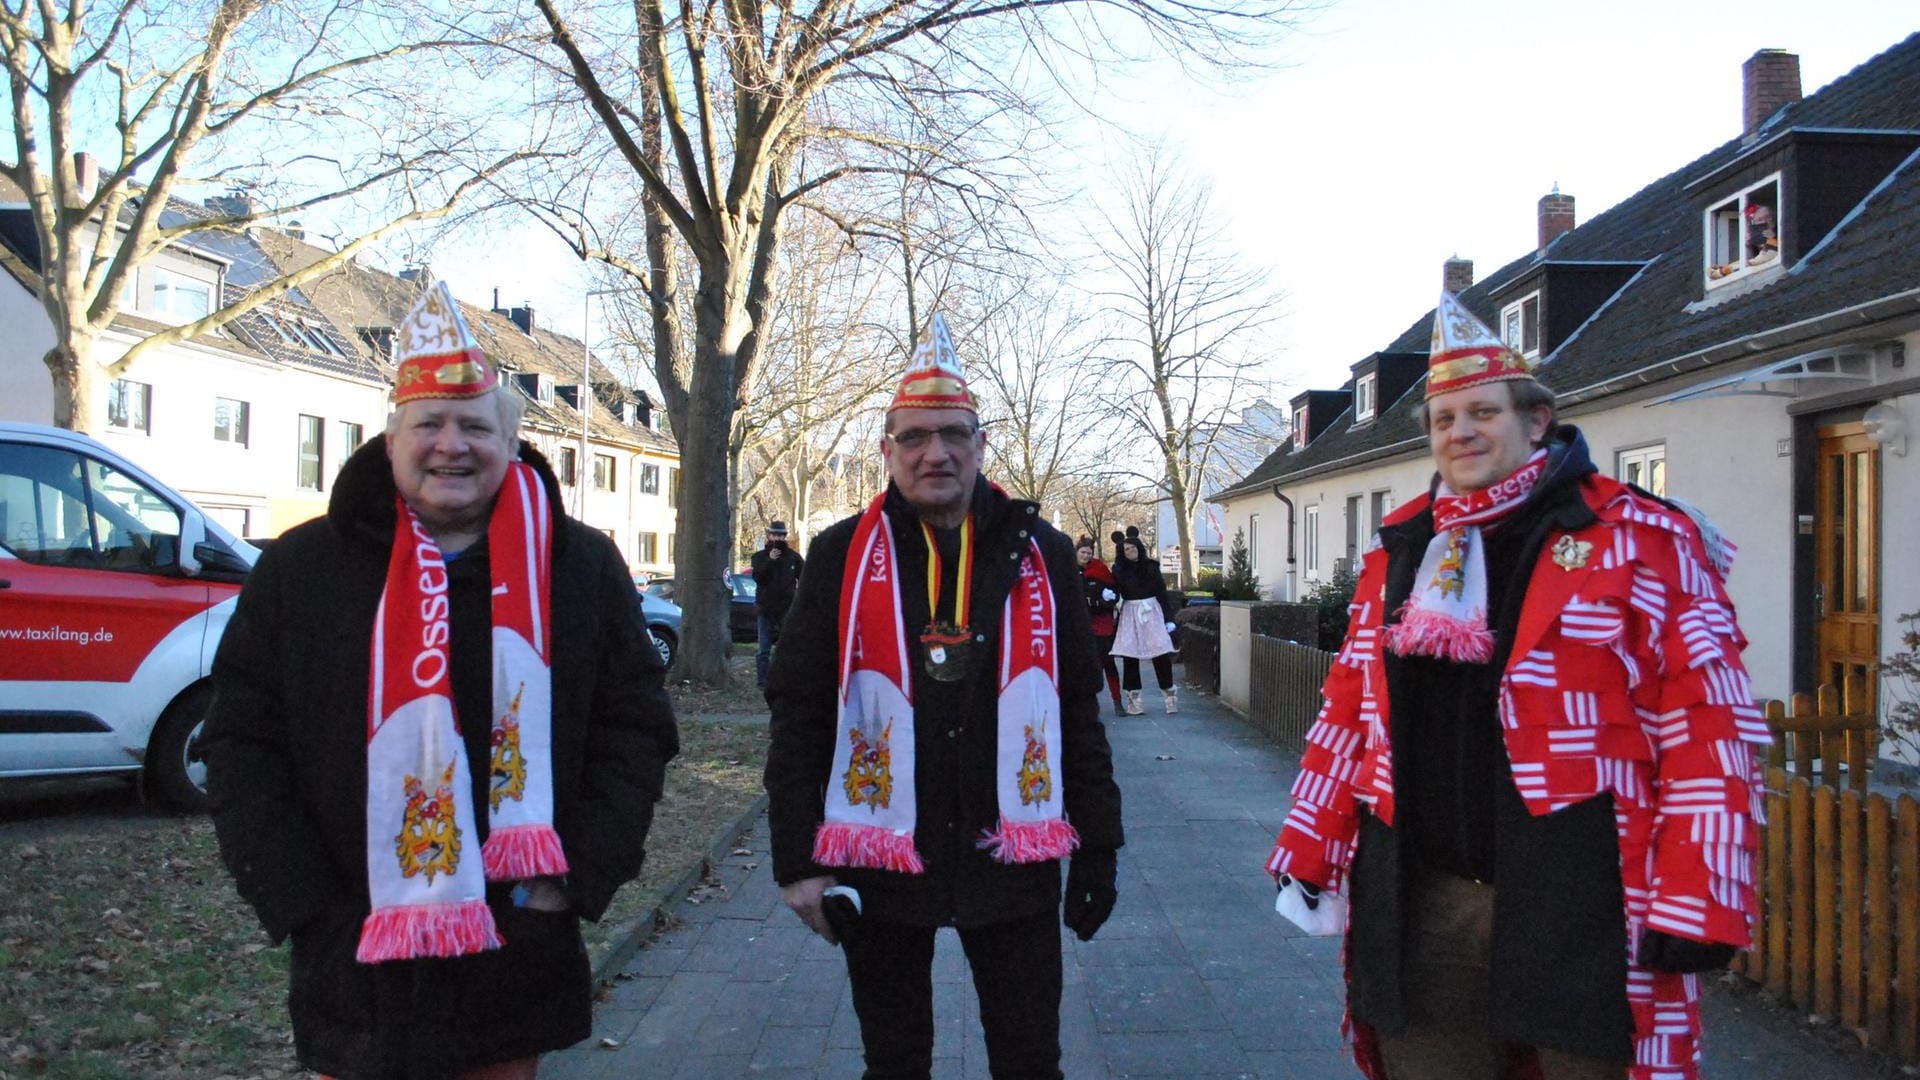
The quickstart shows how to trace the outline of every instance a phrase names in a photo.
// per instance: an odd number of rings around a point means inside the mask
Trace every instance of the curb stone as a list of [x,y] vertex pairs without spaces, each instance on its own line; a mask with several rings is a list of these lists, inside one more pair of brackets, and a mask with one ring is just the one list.
[[675,910],[710,871],[712,866],[731,851],[738,837],[752,828],[752,823],[767,807],[769,796],[763,790],[738,817],[717,830],[705,854],[693,862],[666,886],[659,901],[633,918],[610,943],[605,953],[593,964],[592,975],[596,985],[607,983],[637,953],[641,946],[672,918]]

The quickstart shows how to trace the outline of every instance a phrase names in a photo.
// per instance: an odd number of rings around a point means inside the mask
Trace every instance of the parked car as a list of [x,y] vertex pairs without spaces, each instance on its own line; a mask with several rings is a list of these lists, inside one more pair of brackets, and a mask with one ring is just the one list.
[[678,605],[650,591],[648,579],[643,575],[636,575],[635,583],[638,590],[647,629],[665,666],[671,668],[677,652],[678,642],[681,636],[682,612]]
[[[756,585],[749,571],[737,570],[727,572],[727,589],[730,597],[729,620],[730,639],[737,643],[756,643],[758,639],[756,610],[755,605]],[[644,591],[648,594],[662,599],[677,600],[678,580],[658,579],[646,586]]]
[[210,665],[245,578],[258,558],[257,548],[231,534],[185,497],[103,443],[82,434],[40,425],[0,422],[0,658],[0,778],[125,774],[138,778],[148,799],[184,810],[205,808],[205,772],[196,745],[211,698]]

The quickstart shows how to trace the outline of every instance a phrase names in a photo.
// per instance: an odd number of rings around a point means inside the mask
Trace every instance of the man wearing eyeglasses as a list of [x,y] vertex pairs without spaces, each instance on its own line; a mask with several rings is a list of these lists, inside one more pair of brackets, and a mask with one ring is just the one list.
[[844,949],[870,1080],[929,1077],[934,1043],[931,974],[936,929],[955,927],[975,978],[992,1077],[1060,1078],[1061,860],[1068,859],[1064,923],[1084,941],[1092,938],[1116,903],[1116,851],[1123,843],[1120,800],[1097,704],[1102,678],[1070,540],[1043,521],[1034,503],[1013,499],[979,475],[985,438],[943,320],[936,315],[889,408],[880,449],[891,483],[864,512],[838,523],[815,539],[770,672],[771,744],[766,770],[775,875],[787,903],[806,924]]

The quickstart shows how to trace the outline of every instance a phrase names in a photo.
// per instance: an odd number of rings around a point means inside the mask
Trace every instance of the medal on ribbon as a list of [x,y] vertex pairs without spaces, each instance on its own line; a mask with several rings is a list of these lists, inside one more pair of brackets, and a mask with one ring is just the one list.
[[970,514],[961,525],[952,620],[943,620],[938,617],[942,580],[941,562],[933,531],[925,522],[921,522],[928,553],[928,599],[931,622],[920,636],[927,674],[937,681],[954,682],[964,678],[968,668],[969,647],[973,642],[969,621],[972,531],[972,519]]

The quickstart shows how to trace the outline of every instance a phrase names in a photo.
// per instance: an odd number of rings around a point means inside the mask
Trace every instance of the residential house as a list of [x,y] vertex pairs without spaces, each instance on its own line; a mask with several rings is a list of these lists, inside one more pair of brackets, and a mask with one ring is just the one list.
[[[213,333],[154,349],[108,385],[89,426],[101,439],[168,481],[240,536],[268,537],[324,511],[331,478],[355,446],[382,421],[390,377],[383,364],[358,351],[348,336],[296,290]],[[137,342],[162,329],[197,319],[279,275],[249,235],[208,231],[193,234],[138,266],[123,295],[120,314],[94,347],[94,358],[103,365],[117,361]],[[0,354],[0,418],[50,424],[53,404],[51,378],[42,359],[54,336],[39,297],[39,248],[22,194],[10,187],[0,197]],[[176,199],[162,220],[169,225],[208,216],[202,208]]]
[[[504,381],[528,400],[521,434],[547,457],[558,476],[567,512],[612,538],[635,573],[656,577],[673,575],[679,465],[677,444],[667,432],[659,406],[643,392],[627,387],[577,340],[543,327],[532,305],[501,308],[496,297],[492,309],[461,303],[464,315],[484,351],[501,366]],[[424,267],[393,275],[352,262],[305,285],[302,291],[340,326],[350,327],[356,348],[366,357],[384,360],[391,352],[396,328],[431,275]],[[276,233],[258,236],[260,246],[284,273],[306,266],[326,254],[297,237]]]
[[[1238,418],[1196,431],[1194,437],[1201,444],[1196,457],[1204,461],[1195,485],[1202,494],[1225,487],[1257,466],[1268,449],[1285,436],[1289,412],[1262,399],[1242,409]],[[1226,552],[1231,543],[1231,532],[1224,532],[1220,514],[1204,499],[1197,506],[1189,525],[1195,551],[1194,570],[1224,571]],[[1155,505],[1154,536],[1162,569],[1170,582],[1177,582],[1180,566],[1179,535],[1175,510],[1171,500],[1163,497]],[[1256,535],[1261,523],[1256,516],[1245,525]]]
[[[1920,533],[1920,456],[1908,447],[1920,414],[1920,218],[1920,35],[1914,35],[1802,100],[1797,57],[1774,49],[1757,53],[1744,67],[1745,130],[1582,225],[1575,221],[1573,198],[1556,192],[1540,200],[1538,246],[1477,282],[1464,260],[1448,265],[1449,286],[1471,310],[1537,363],[1538,377],[1559,395],[1562,419],[1581,427],[1602,470],[1699,507],[1741,547],[1729,586],[1751,644],[1746,655],[1759,694],[1776,697],[1870,670],[1881,652],[1897,646],[1898,615],[1920,609],[1920,560],[1900,557],[1902,538]],[[1230,530],[1257,515],[1288,523],[1261,533],[1259,565],[1288,568],[1263,578],[1280,596],[1296,596],[1358,557],[1388,508],[1426,492],[1433,473],[1415,414],[1422,398],[1430,313],[1356,364],[1339,390],[1308,390],[1293,400],[1295,438],[1214,496]]]

